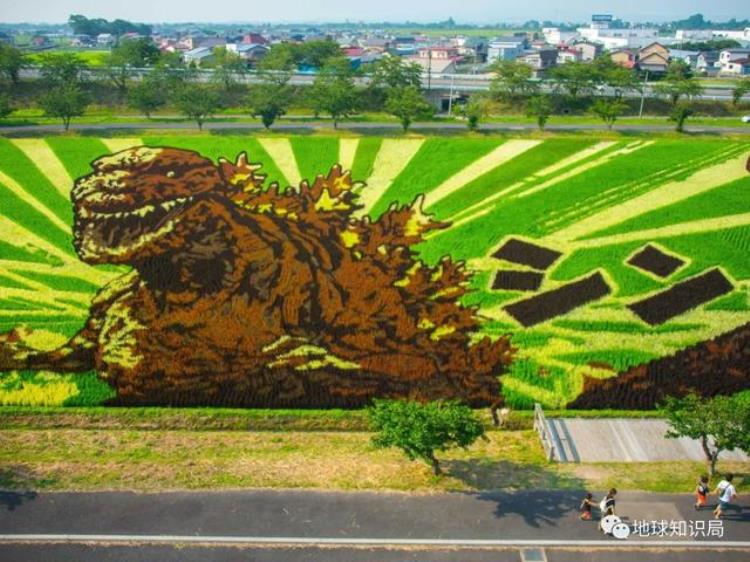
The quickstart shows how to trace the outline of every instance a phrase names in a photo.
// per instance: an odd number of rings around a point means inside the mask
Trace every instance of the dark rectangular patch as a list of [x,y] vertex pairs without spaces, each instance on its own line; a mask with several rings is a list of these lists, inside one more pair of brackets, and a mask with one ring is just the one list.
[[610,293],[610,288],[600,272],[596,272],[586,278],[566,284],[557,288],[506,306],[504,310],[525,327],[528,327],[567,313],[576,308],[593,301],[601,298]]
[[561,256],[562,253],[517,239],[511,238],[504,243],[492,256],[496,258],[505,260],[510,262],[529,266],[536,269],[545,270]]
[[685,262],[677,257],[666,254],[649,243],[627,261],[628,264],[656,275],[663,278],[669,276],[682,266]]
[[733,290],[733,285],[717,267],[697,276],[678,283],[667,289],[628,306],[629,309],[650,325],[657,325],[710,301]]
[[499,290],[536,291],[541,285],[543,278],[543,274],[538,272],[532,271],[502,270],[496,272],[491,289]]

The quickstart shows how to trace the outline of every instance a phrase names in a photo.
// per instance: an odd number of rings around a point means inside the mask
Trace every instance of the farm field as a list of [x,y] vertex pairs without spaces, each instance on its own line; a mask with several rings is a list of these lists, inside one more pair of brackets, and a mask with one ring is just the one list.
[[[478,306],[485,320],[482,331],[491,336],[510,334],[518,352],[510,372],[503,377],[503,391],[508,404],[521,409],[539,401],[548,408],[560,408],[580,394],[584,376],[607,377],[632,366],[676,351],[750,322],[750,175],[745,169],[750,142],[718,139],[647,139],[606,140],[595,138],[374,138],[218,136],[180,136],[130,138],[54,137],[46,139],[0,139],[0,333],[21,325],[30,328],[33,345],[53,349],[82,328],[93,293],[126,270],[112,266],[92,267],[81,262],[72,250],[69,192],[75,178],[89,172],[89,162],[106,153],[141,144],[190,148],[214,159],[247,151],[250,161],[262,163],[269,180],[293,185],[340,162],[367,185],[359,189],[361,212],[375,219],[394,202],[405,205],[424,193],[424,210],[453,226],[431,233],[419,249],[423,260],[434,265],[446,253],[465,262],[476,274],[464,303]],[[0,374],[0,405],[95,405],[107,400],[113,392],[92,373],[65,375],[19,372]]]

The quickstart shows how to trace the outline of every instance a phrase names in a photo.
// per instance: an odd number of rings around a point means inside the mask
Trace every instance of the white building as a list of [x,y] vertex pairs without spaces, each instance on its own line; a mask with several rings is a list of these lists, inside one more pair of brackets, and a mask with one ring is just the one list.
[[487,54],[487,61],[492,62],[496,60],[514,60],[524,52],[526,41],[525,37],[515,36],[509,37],[502,37],[494,39],[489,43]]
[[579,33],[572,31],[562,31],[556,27],[548,27],[542,29],[542,33],[547,44],[555,45],[568,44],[573,41],[580,38]]
[[659,40],[658,34],[658,30],[654,28],[615,28],[609,27],[613,17],[609,15],[593,15],[591,24],[587,27],[578,28],[577,32],[580,37],[588,41],[600,44],[606,49],[610,50],[626,48],[640,48],[650,44]]

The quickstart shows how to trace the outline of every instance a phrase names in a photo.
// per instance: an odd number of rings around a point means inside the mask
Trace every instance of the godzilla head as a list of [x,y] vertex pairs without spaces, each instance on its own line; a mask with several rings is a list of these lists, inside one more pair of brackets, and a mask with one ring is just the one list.
[[107,263],[130,264],[142,258],[162,253],[172,247],[178,247],[182,243],[175,231],[187,209],[211,193],[217,194],[225,185],[217,168],[211,161],[192,151],[169,148],[141,147],[132,148],[98,159],[92,163],[94,172],[77,180],[71,194],[75,212],[74,245],[80,258],[87,263]]

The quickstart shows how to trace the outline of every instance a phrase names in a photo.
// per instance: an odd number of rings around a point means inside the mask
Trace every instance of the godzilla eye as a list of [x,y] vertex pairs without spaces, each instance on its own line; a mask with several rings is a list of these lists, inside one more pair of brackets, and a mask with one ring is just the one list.
[[173,171],[169,171],[166,173],[166,177],[171,178],[173,178],[175,176],[175,172]]

